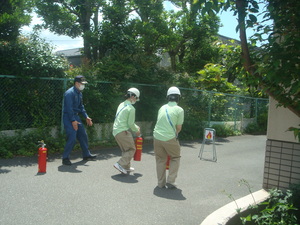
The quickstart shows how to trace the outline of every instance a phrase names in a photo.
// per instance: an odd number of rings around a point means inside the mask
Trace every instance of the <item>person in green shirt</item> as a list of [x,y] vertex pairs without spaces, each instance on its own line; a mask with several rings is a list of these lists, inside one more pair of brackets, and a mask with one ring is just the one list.
[[135,124],[135,109],[133,105],[139,100],[140,94],[139,90],[136,88],[130,88],[125,96],[126,100],[124,102],[120,103],[117,109],[113,126],[113,135],[119,146],[122,152],[122,155],[118,162],[114,164],[114,167],[123,174],[127,174],[135,170],[131,166],[131,161],[134,156],[136,149],[132,134],[130,130],[136,133],[137,136],[140,136],[140,127]]
[[[154,130],[153,134],[154,138],[154,150],[156,162],[156,167],[158,183],[158,188],[164,188],[166,187],[171,189],[176,187],[175,181],[177,177],[178,172],[180,163],[180,145],[177,137],[179,132],[181,131],[184,120],[184,111],[181,107],[177,105],[181,95],[180,90],[176,87],[170,87],[167,93],[167,97],[168,103],[164,105],[159,109],[158,114],[157,121]],[[166,164],[168,155],[170,156],[170,160],[169,171],[168,176],[166,176]]]

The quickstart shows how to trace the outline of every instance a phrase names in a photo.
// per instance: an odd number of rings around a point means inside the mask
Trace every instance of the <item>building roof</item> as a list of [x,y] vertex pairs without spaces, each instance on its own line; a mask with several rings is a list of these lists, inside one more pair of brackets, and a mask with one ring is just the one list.
[[218,39],[223,42],[227,44],[234,44],[230,41],[232,40],[234,41],[236,45],[238,45],[242,42],[241,41],[236,39],[225,36],[218,34]]
[[[57,51],[56,53],[57,55],[61,55],[67,57],[72,57],[81,56],[82,54],[82,48],[72,48],[74,49],[69,49]],[[228,37],[218,34],[218,37],[220,41],[222,41],[227,44],[232,44],[230,40],[234,40],[237,46],[238,45],[240,44],[240,41],[233,38]]]
[[82,54],[82,48],[76,48],[72,49],[62,50],[56,52],[57,55],[61,55],[67,57],[77,56],[81,56]]

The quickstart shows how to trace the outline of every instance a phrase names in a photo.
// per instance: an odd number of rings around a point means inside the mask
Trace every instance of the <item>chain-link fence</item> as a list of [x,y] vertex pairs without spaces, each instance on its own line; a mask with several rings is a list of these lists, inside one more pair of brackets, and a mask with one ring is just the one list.
[[[47,127],[56,129],[61,132],[63,131],[61,119],[62,115],[63,96],[65,91],[69,88],[73,86],[73,80],[65,78],[21,78],[13,76],[0,75],[0,87],[1,91],[0,100],[0,130],[3,135],[11,135],[12,131],[31,128],[42,128]],[[185,111],[185,119],[181,137],[186,138],[201,138],[202,132],[205,127],[210,127],[215,124],[226,124],[236,130],[243,130],[249,122],[256,122],[263,114],[266,120],[268,99],[261,99],[192,89],[180,88],[182,95],[179,104]],[[104,82],[88,79],[89,83],[83,93],[83,101],[88,114],[93,120],[96,133],[96,138],[103,140],[112,138],[111,133],[112,125],[118,104],[122,101],[127,89],[133,86],[139,89],[141,93],[141,101],[136,104],[136,121],[142,125],[142,132],[146,135],[151,136],[155,123],[158,110],[162,105],[166,103],[166,95],[168,87],[163,85],[154,85],[126,83],[118,83]]]

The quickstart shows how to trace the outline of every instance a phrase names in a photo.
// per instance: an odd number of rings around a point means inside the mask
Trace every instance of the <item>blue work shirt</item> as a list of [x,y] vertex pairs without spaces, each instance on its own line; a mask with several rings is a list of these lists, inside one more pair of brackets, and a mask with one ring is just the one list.
[[63,113],[66,115],[70,122],[77,120],[75,119],[75,115],[76,116],[80,113],[85,117],[83,118],[87,118],[88,116],[84,107],[82,97],[82,93],[74,86],[73,86],[66,91],[64,95],[64,104]]

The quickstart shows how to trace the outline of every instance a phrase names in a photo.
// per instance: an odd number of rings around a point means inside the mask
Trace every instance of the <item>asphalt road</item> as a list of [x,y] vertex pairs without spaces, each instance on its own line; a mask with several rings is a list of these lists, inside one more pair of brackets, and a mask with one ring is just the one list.
[[[239,186],[239,182],[242,178],[250,184],[252,192],[262,189],[266,136],[257,136],[245,135],[216,140],[217,162],[205,161],[198,158],[201,142],[182,142],[182,153],[181,164],[177,180],[178,189],[172,190],[155,188],[157,184],[153,148],[151,143],[144,145],[142,158],[140,162],[133,161],[132,165],[136,171],[130,175],[122,175],[112,166],[120,158],[120,151],[117,147],[97,149],[92,152],[99,155],[95,161],[83,162],[78,151],[71,154],[72,166],[62,166],[60,155],[49,156],[46,174],[38,174],[37,157],[19,157],[12,159],[0,159],[0,225],[27,225],[31,224],[58,225],[87,225],[94,224],[113,225],[117,224],[128,225],[198,225],[211,213],[231,201],[229,195],[237,199],[250,193],[245,185]],[[205,145],[203,157],[210,159],[211,155],[212,145]]]

